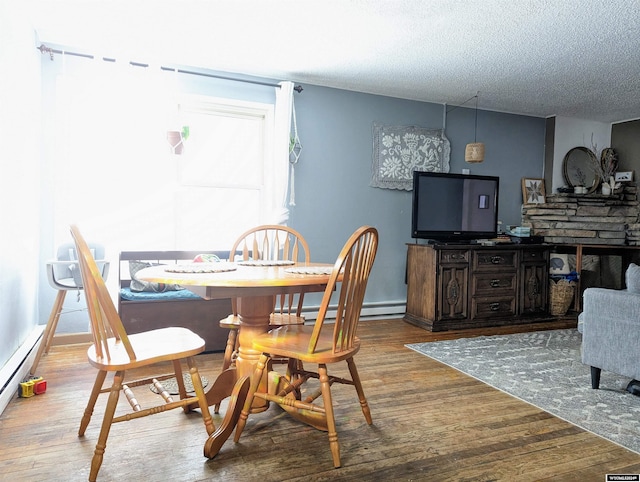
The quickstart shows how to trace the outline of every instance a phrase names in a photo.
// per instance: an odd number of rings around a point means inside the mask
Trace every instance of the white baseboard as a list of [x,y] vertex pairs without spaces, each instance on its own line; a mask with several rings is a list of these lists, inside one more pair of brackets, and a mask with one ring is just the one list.
[[45,325],[36,325],[32,332],[9,360],[0,370],[0,416],[9,403],[17,394],[19,383],[28,378],[31,367],[37,351],[38,342],[41,338]]

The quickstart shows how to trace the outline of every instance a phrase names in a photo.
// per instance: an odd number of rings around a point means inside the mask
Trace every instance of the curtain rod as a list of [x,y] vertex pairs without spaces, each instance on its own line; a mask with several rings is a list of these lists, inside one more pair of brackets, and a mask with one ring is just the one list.
[[[195,75],[219,79],[265,86],[280,88],[281,86],[278,84],[254,80],[237,78],[226,76],[188,70],[184,70],[179,68],[160,66],[160,70],[173,72],[191,75]],[[43,54],[46,52],[50,55],[50,59],[54,60],[54,54],[58,54],[76,56],[85,58],[94,59],[94,55],[54,49],[41,44],[37,49]],[[129,64],[138,67],[149,67],[149,64],[130,61]],[[293,87],[296,92],[300,93],[304,90],[300,84]],[[115,62],[115,58],[103,57],[103,61],[108,62]]]

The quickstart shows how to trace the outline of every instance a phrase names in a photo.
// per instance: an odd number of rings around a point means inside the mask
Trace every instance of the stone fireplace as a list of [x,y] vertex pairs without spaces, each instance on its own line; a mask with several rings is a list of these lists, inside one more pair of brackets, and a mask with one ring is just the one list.
[[588,244],[611,245],[640,245],[640,227],[639,218],[640,212],[636,183],[625,183],[621,192],[606,196],[598,193],[580,195],[576,194],[557,194],[547,195],[545,204],[522,204],[522,225],[530,227],[532,235],[543,236],[546,243],[555,244]]

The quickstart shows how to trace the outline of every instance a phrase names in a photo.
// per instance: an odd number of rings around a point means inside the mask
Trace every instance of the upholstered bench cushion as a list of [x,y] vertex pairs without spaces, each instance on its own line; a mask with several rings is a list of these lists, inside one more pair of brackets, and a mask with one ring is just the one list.
[[144,291],[146,292],[137,292],[133,291],[129,288],[122,288],[120,291],[120,295],[121,299],[131,301],[140,301],[163,300],[167,301],[174,300],[202,299],[199,296],[186,289],[176,291],[154,292]]

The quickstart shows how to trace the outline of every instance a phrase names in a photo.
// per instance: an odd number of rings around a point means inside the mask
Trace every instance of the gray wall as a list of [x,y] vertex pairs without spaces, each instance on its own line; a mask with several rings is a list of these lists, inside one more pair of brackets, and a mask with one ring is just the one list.
[[[430,128],[441,128],[443,121],[443,105],[417,102],[306,85],[303,92],[295,97],[299,133],[303,144],[302,154],[295,171],[296,206],[291,207],[290,225],[304,234],[309,243],[313,257],[320,261],[333,261],[347,238],[359,225],[368,224],[376,226],[380,233],[380,245],[366,297],[367,302],[395,303],[406,301],[405,270],[406,244],[415,241],[410,237],[411,192],[369,187],[372,156],[372,123],[376,122],[389,125],[415,125]],[[448,107],[446,134],[451,143],[450,171],[458,173],[468,167],[472,174],[494,175],[501,176],[499,215],[504,224],[520,224],[520,208],[522,200],[521,177],[542,178],[544,151],[545,119],[482,111],[478,113],[478,140],[486,143],[485,163],[471,165],[464,162],[464,150],[467,143],[474,140],[474,109]]]

